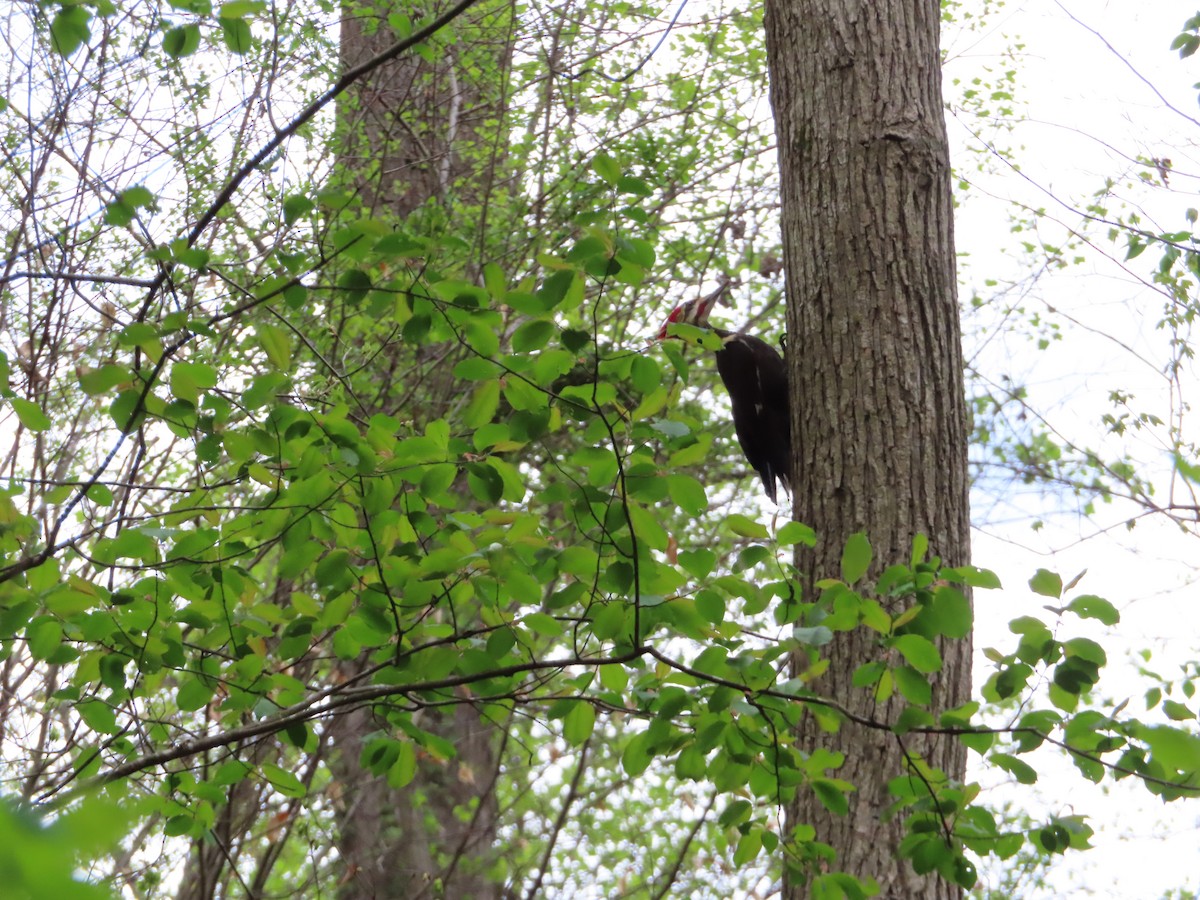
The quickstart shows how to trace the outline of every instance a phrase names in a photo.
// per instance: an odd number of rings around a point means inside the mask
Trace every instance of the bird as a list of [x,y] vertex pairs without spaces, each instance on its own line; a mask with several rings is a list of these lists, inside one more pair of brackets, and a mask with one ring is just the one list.
[[746,459],[760,477],[766,494],[773,503],[777,503],[777,482],[790,494],[792,447],[787,363],[781,354],[767,342],[753,335],[716,328],[708,324],[709,313],[729,286],[724,285],[712,294],[684,302],[673,309],[657,335],[657,340],[668,339],[671,324],[686,324],[709,329],[720,338],[722,346],[715,354],[718,373],[731,399],[734,429]]

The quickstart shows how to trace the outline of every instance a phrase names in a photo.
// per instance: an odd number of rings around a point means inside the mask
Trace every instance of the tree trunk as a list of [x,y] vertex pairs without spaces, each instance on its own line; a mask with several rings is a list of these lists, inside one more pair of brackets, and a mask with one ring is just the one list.
[[[969,562],[967,431],[956,287],[949,163],[942,104],[938,0],[767,0],[766,32],[782,187],[782,221],[787,277],[795,468],[795,517],[816,528],[819,546],[796,557],[806,591],[820,578],[838,577],[843,542],[854,532],[866,531],[874,550],[872,575],[889,563],[908,561],[914,535],[927,535],[931,552],[950,566]],[[792,825],[808,823],[837,853],[836,870],[878,881],[884,898],[957,898],[959,889],[936,878],[920,878],[894,854],[903,832],[900,820],[883,821],[889,779],[907,773],[905,749],[958,780],[964,775],[965,751],[955,738],[894,734],[847,724],[831,736],[807,719],[800,725],[800,747],[827,746],[847,754],[839,776],[856,784],[847,816],[831,815],[811,792],[802,791],[788,813]],[[877,635],[859,628],[824,648],[832,663],[815,687],[860,715],[891,722],[903,703],[876,704],[871,692],[850,685],[855,667],[879,655]],[[945,669],[934,678],[933,705],[946,709],[969,699],[970,641],[942,643]],[[807,889],[793,881],[786,896],[800,898]]]

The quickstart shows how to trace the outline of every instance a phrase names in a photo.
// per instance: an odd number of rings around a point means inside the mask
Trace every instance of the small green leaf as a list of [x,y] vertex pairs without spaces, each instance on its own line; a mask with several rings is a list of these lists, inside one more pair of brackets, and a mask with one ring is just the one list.
[[830,812],[839,816],[845,816],[848,812],[848,800],[845,792],[830,780],[817,778],[812,780],[812,789],[823,806]]
[[252,35],[249,24],[243,18],[220,18],[220,22],[224,44],[230,51],[238,55],[244,55],[250,51],[252,44]]
[[552,616],[545,613],[536,612],[528,614],[522,618],[522,624],[536,634],[547,637],[557,637],[563,633],[563,624]]
[[759,828],[752,828],[740,836],[732,861],[736,867],[742,867],[751,863],[761,852],[763,831]]
[[501,389],[499,381],[493,379],[482,383],[476,389],[470,401],[462,414],[462,421],[465,426],[472,429],[478,429],[491,422],[498,408],[500,399]]
[[872,548],[866,535],[860,531],[853,534],[848,538],[842,555],[841,563],[842,579],[849,585],[854,584],[864,576],[870,565],[872,558]]
[[816,543],[816,532],[809,526],[799,522],[789,521],[780,528],[776,535],[776,541],[781,545],[787,546],[801,544],[807,547],[814,547]]
[[764,540],[769,539],[769,532],[763,524],[744,515],[735,513],[726,517],[725,522],[732,532],[738,536]]
[[1063,586],[1061,576],[1045,569],[1038,569],[1034,576],[1029,581],[1030,588],[1037,594],[1053,598],[1061,597]]
[[574,270],[566,269],[556,271],[546,277],[541,288],[537,291],[537,298],[543,310],[548,311],[554,308],[565,300],[576,284],[576,274]]
[[200,30],[197,24],[188,24],[169,29],[164,35],[162,45],[163,51],[170,56],[177,59],[189,56],[199,48],[200,40]]
[[239,18],[266,11],[267,5],[263,0],[229,0],[229,2],[223,3],[218,12],[219,18]]
[[1029,785],[1035,784],[1038,779],[1038,773],[1033,767],[1021,760],[1008,754],[994,753],[989,758],[990,762],[1012,775],[1020,784]]
[[620,168],[614,160],[608,155],[604,153],[597,153],[593,159],[592,164],[594,171],[607,183],[615,186],[618,182],[621,176],[621,172]]
[[554,323],[546,319],[534,319],[525,322],[512,334],[511,345],[514,352],[519,353],[527,353],[544,347],[555,333],[556,329]]
[[1184,704],[1169,699],[1162,702],[1162,708],[1167,717],[1174,721],[1182,721],[1196,718],[1196,714],[1188,707]]
[[694,477],[684,474],[673,474],[667,476],[666,481],[670,499],[684,512],[694,517],[703,513],[708,507],[708,502],[704,486]]
[[631,375],[634,386],[638,391],[644,394],[650,393],[662,383],[661,370],[656,360],[648,356],[636,356],[633,361]]
[[929,682],[923,675],[913,669],[906,666],[901,666],[890,671],[896,686],[908,702],[925,707],[929,706],[932,701],[932,692]]
[[111,706],[106,703],[94,699],[80,702],[76,706],[76,710],[89,727],[100,733],[114,735],[120,730],[116,722],[115,712]]
[[1066,609],[1077,614],[1082,618],[1091,618],[1096,619],[1109,626],[1117,624],[1120,619],[1120,614],[1109,601],[1094,595],[1082,595],[1076,597],[1067,605]]
[[625,611],[623,605],[617,602],[610,602],[602,606],[599,611],[594,614],[592,630],[595,637],[602,641],[614,639],[623,631],[625,622]]
[[49,616],[42,616],[31,622],[26,629],[26,639],[29,652],[36,660],[48,660],[58,649],[62,641],[63,635],[62,627],[57,620]]
[[283,207],[285,223],[290,225],[310,212],[315,208],[315,203],[305,195],[291,195],[283,200]]
[[955,568],[942,569],[942,575],[948,580],[983,589],[998,589],[1002,587],[1001,582],[997,575],[992,571],[968,565]]
[[622,192],[644,197],[651,196],[653,191],[650,185],[643,179],[628,175],[621,175],[616,182],[617,189]]
[[63,57],[68,57],[90,38],[90,29],[91,11],[82,5],[69,5],[60,9],[51,22],[51,44],[54,51]]
[[697,579],[704,579],[712,572],[716,565],[717,557],[712,550],[705,548],[691,549],[679,552],[677,556],[677,561],[680,566]]
[[198,677],[187,678],[179,688],[176,695],[176,702],[179,709],[183,711],[193,711],[198,710],[206,706],[214,695],[214,689],[206,684]]
[[695,599],[696,609],[705,620],[714,625],[720,625],[724,620],[726,612],[726,604],[724,599],[717,591],[706,589],[699,592]]
[[928,609],[929,620],[936,633],[953,638],[962,638],[969,634],[973,624],[973,610],[970,602],[962,592],[950,586],[944,585],[938,587],[934,594],[933,600]]
[[574,746],[578,746],[590,737],[594,728],[595,720],[595,710],[591,703],[580,700],[574,702],[570,710],[564,718],[563,733],[565,739]]
[[89,396],[94,396],[105,392],[118,385],[128,382],[132,379],[132,375],[126,367],[114,364],[107,364],[97,369],[89,369],[81,371],[78,376],[81,389]]
[[632,777],[636,777],[644,773],[653,758],[653,754],[649,748],[650,742],[648,732],[642,732],[634,737],[626,747],[622,754],[621,759],[622,766],[627,774]]
[[291,362],[291,342],[287,332],[276,326],[264,323],[255,325],[255,333],[260,345],[266,353],[269,361],[275,369],[286,372],[290,370]]
[[40,407],[35,403],[24,398],[12,397],[9,401],[23,426],[34,432],[41,432],[50,428],[52,423]]
[[408,785],[416,775],[416,748],[410,741],[403,741],[397,749],[397,758],[388,770],[387,779],[389,787],[398,790]]
[[929,541],[927,536],[920,533],[914,536],[912,543],[912,550],[910,558],[910,565],[915,566],[924,561],[926,555],[928,550]]
[[303,798],[307,793],[305,786],[294,774],[272,763],[264,762],[261,768],[262,774],[271,784],[274,789],[286,797]]

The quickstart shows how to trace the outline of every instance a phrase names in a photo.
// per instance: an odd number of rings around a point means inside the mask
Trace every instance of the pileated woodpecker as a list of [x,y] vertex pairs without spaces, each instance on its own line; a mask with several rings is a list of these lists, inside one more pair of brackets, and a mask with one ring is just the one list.
[[673,310],[657,335],[658,340],[667,339],[669,326],[678,323],[710,328],[722,340],[722,347],[716,353],[717,370],[731,398],[734,428],[746,459],[760,476],[767,496],[777,503],[776,481],[780,482],[786,491],[790,490],[791,462],[792,456],[787,368],[784,358],[770,344],[755,336],[713,328],[708,325],[708,316],[727,285],[712,294],[683,303]]

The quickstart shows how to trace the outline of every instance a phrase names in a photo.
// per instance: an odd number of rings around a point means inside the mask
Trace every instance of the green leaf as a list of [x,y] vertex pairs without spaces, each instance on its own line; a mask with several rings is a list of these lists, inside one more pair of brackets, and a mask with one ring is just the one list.
[[291,365],[291,341],[287,332],[276,326],[264,323],[255,325],[255,331],[258,342],[267,355],[268,360],[274,368],[284,372],[290,371]]
[[179,709],[183,711],[194,711],[204,708],[214,696],[214,690],[198,677],[192,677],[184,681],[180,686],[176,695],[176,702]]
[[501,392],[499,380],[491,380],[484,382],[477,387],[470,401],[462,414],[462,421],[465,426],[472,429],[478,429],[491,422],[498,408]]
[[841,565],[842,578],[848,585],[852,585],[863,577],[871,564],[872,556],[872,548],[866,535],[860,531],[853,534],[848,538],[842,554]]
[[90,29],[91,11],[82,5],[69,5],[60,9],[50,24],[52,49],[61,56],[67,57],[74,53],[82,44],[90,38]]
[[671,500],[685,513],[693,517],[701,515],[708,507],[708,501],[704,486],[694,477],[684,474],[673,474],[666,477],[667,488]]
[[522,624],[536,634],[547,637],[557,637],[563,633],[563,626],[561,622],[552,616],[545,613],[536,612],[528,614],[522,618]]
[[37,404],[23,398],[11,397],[9,401],[23,426],[34,432],[41,432],[49,429],[53,423]]
[[221,26],[223,42],[230,51],[238,55],[246,55],[252,47],[252,33],[249,25],[243,18],[221,18],[219,21]]
[[572,291],[576,283],[576,274],[574,270],[557,270],[545,278],[542,286],[536,294],[542,310],[549,311],[563,302]]
[[397,758],[387,771],[387,781],[389,786],[396,791],[411,783],[416,774],[417,766],[416,748],[411,741],[402,741],[397,749]]
[[809,526],[800,522],[790,521],[780,527],[776,535],[776,541],[781,545],[787,546],[801,544],[810,548],[816,546],[816,532]]
[[602,606],[599,611],[594,614],[592,630],[596,638],[603,641],[614,639],[623,632],[625,621],[625,610],[623,604],[616,602],[610,602]]
[[725,523],[734,534],[743,537],[765,540],[769,539],[769,533],[765,525],[744,515],[735,513],[726,517]]
[[652,195],[653,190],[647,182],[640,178],[628,175],[621,175],[616,182],[616,186],[619,191],[645,197]]
[[1109,601],[1094,595],[1082,595],[1075,598],[1067,605],[1066,609],[1077,614],[1082,618],[1091,618],[1096,619],[1109,626],[1116,625],[1120,619],[1120,614]]
[[827,810],[835,815],[844,816],[848,813],[848,800],[845,791],[829,779],[816,778],[812,781],[811,786],[818,799]]
[[929,541],[927,536],[920,533],[914,536],[912,543],[912,549],[910,557],[910,565],[915,567],[924,560],[928,550]]
[[1012,775],[1020,784],[1029,785],[1035,784],[1038,779],[1038,773],[1033,767],[1021,760],[1008,754],[994,753],[989,758],[990,762]]
[[712,550],[705,548],[684,550],[677,554],[677,563],[697,579],[703,580],[714,570],[717,560],[717,556]]
[[897,650],[914,669],[927,674],[938,671],[942,668],[942,660],[936,646],[928,639],[916,634],[904,634],[891,639],[889,643]]
[[733,858],[734,865],[740,867],[748,865],[758,856],[762,846],[762,837],[763,833],[760,828],[751,828],[739,838]]
[[969,634],[973,626],[973,610],[970,602],[962,592],[950,586],[942,585],[935,592],[926,614],[931,625],[937,634],[952,638],[961,639]]
[[573,746],[578,746],[588,739],[592,733],[595,722],[595,710],[591,703],[581,700],[573,702],[570,710],[564,718],[563,731],[564,738]]
[[[140,186],[135,186],[120,192],[115,200],[106,206],[104,219],[106,223],[121,227],[129,225],[135,219],[137,208],[150,207],[154,204],[154,196],[147,188]],[[145,323],[135,323],[124,330],[127,332],[134,327],[151,328]]]
[[593,159],[592,164],[593,170],[607,183],[615,186],[618,182],[621,176],[621,170],[617,163],[608,155],[604,153],[597,153]]
[[632,777],[637,777],[646,771],[654,755],[650,749],[650,740],[648,732],[642,732],[631,739],[622,753],[621,760],[622,766],[627,774]]
[[660,368],[656,360],[651,357],[640,355],[634,358],[631,369],[631,377],[635,388],[643,394],[650,393],[661,384],[662,377]]
[[726,612],[726,604],[724,599],[717,591],[706,589],[697,593],[695,601],[697,610],[704,619],[714,625],[720,625],[724,620]]
[[932,701],[932,692],[929,682],[923,675],[912,669],[905,666],[901,666],[891,670],[896,686],[908,702],[925,707],[929,706]]
[[1053,598],[1061,597],[1063,586],[1061,576],[1045,569],[1038,569],[1034,576],[1029,581],[1029,586],[1037,594]]
[[267,4],[262,0],[229,0],[229,2],[223,3],[218,12],[219,18],[242,18],[246,16],[264,12],[267,8]]
[[517,353],[527,353],[544,347],[556,332],[556,327],[553,322],[545,319],[533,319],[522,324],[512,335],[511,344],[513,351]]
[[49,616],[42,616],[30,623],[26,630],[26,640],[30,655],[39,660],[48,660],[53,656],[60,646],[63,638],[63,630],[58,621]]
[[88,726],[98,732],[113,735],[118,734],[120,730],[116,722],[115,712],[111,706],[98,700],[93,699],[76,703],[76,710]]
[[200,30],[198,24],[189,24],[169,29],[163,36],[162,47],[165,53],[176,59],[190,56],[199,48],[200,40]]
[[172,393],[178,398],[190,401],[194,403],[198,401],[201,391],[210,389],[216,386],[218,380],[216,370],[210,365],[182,362],[178,362],[172,368],[170,378]]
[[271,784],[274,789],[284,796],[294,798],[303,798],[307,793],[305,786],[294,774],[272,763],[264,762],[261,767],[262,774]]
[[1188,707],[1184,704],[1169,699],[1163,701],[1162,706],[1163,711],[1170,720],[1177,721],[1183,721],[1197,718],[1196,714]]
[[283,202],[283,207],[285,223],[290,225],[305,216],[315,208],[315,201],[304,195],[297,194],[286,197]]
[[972,587],[984,589],[998,589],[1002,587],[999,577],[992,571],[968,565],[954,568],[947,568],[942,570],[943,577],[950,581],[966,584]]
[[156,561],[158,557],[158,545],[155,539],[145,532],[135,528],[125,528],[111,541],[110,550],[114,559],[127,558],[140,560],[148,562]]

